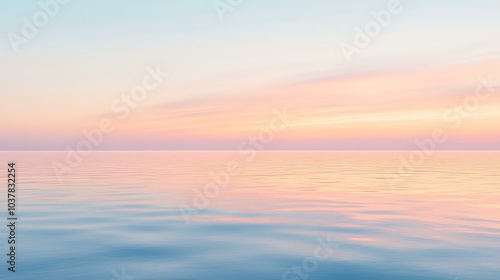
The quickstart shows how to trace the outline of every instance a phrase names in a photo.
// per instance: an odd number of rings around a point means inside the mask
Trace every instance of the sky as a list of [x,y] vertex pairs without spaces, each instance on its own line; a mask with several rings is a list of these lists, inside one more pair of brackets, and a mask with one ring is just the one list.
[[261,149],[298,150],[383,150],[420,149],[419,143],[432,141],[437,150],[488,150],[500,148],[500,2],[495,0],[468,1],[392,0],[385,1],[371,0],[344,1],[324,0],[242,0],[102,1],[64,0],[16,1],[0,0],[0,116],[0,150],[54,150],[77,149],[90,143],[95,150],[130,150],[163,149],[167,150],[238,149],[245,143]]

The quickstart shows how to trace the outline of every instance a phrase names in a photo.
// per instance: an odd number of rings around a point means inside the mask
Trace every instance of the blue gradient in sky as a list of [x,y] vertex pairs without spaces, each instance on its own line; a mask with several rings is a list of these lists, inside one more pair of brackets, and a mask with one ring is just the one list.
[[[171,102],[217,96],[221,94],[244,95],[252,90],[298,83],[345,73],[360,73],[379,70],[418,67],[458,61],[497,58],[500,46],[498,9],[500,5],[499,1],[401,1],[404,9],[372,44],[349,64],[345,60],[339,48],[339,43],[352,41],[355,26],[362,26],[372,19],[370,12],[385,9],[389,1],[331,1],[323,0],[301,1],[243,1],[221,21],[214,8],[214,1],[82,1],[74,0],[63,6],[58,14],[50,20],[28,44],[20,46],[20,53],[14,53],[7,38],[9,32],[20,33],[23,17],[31,18],[36,11],[40,10],[38,1],[0,1],[0,33],[5,37],[0,42],[0,75],[4,81],[0,84],[3,100],[0,110],[0,117],[23,127],[23,120],[28,114],[34,119],[52,118],[46,122],[57,128],[57,119],[73,119],[78,126],[81,120],[108,113],[109,102],[134,85],[147,65],[161,64],[174,73],[168,83],[168,90],[149,100],[147,106],[155,106]],[[0,142],[0,147],[12,147],[8,143]],[[44,147],[52,147],[50,143],[44,143]],[[24,148],[34,146],[28,143]]]

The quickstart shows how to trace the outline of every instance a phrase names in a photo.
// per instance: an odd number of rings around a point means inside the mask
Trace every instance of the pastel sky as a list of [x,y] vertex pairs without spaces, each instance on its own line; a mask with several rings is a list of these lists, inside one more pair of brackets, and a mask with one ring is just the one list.
[[[392,1],[364,0],[348,1],[318,0],[236,0],[108,1],[91,1],[75,0],[51,6],[53,15],[30,38],[22,37],[26,21],[43,20],[41,3],[56,3],[55,0],[19,1],[0,0],[0,97],[0,149],[35,150],[74,149],[87,138],[82,131],[94,131],[105,118],[115,127],[92,149],[236,149],[251,137],[266,136],[276,112],[286,110],[291,121],[264,144],[266,149],[332,149],[336,150],[369,149],[418,149],[416,142],[430,138],[436,130],[443,132],[447,139],[437,144],[437,149],[500,149],[500,0],[464,1],[400,0],[399,9],[369,41],[347,59],[341,47],[347,44],[356,48],[357,27],[363,30]],[[123,96],[128,96],[149,75],[147,68],[157,68],[170,74],[153,89],[148,90],[144,99],[129,106],[125,115]]]

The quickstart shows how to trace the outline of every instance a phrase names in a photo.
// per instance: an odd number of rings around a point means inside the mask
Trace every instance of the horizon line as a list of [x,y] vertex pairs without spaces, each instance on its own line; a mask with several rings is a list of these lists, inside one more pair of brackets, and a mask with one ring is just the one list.
[[[262,150],[254,150],[261,152],[323,152],[327,151],[336,152],[396,152],[419,151],[425,151],[418,149],[371,149],[367,150],[359,149],[338,149],[340,150],[332,149],[266,149]],[[91,150],[91,152],[237,152],[241,150],[229,149],[115,149]],[[433,150],[433,152],[500,152],[500,149],[447,149],[439,150]],[[11,150],[6,150],[0,149],[0,152],[68,152],[68,150],[56,149],[24,150],[19,150],[15,149]],[[76,151],[74,150],[69,150],[70,151]]]

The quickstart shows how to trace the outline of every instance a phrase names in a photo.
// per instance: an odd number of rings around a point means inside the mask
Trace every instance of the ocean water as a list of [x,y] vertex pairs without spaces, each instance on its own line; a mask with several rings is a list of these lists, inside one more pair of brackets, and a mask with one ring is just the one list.
[[[4,186],[0,190],[0,252],[0,279],[106,279],[126,280],[157,279],[240,279],[311,279],[398,279],[500,279],[500,152],[440,152],[408,162],[410,152],[260,152],[255,154],[232,152],[164,152],[91,152],[61,175],[54,163],[65,164],[67,152],[0,152],[0,158],[4,168],[0,173]],[[17,261],[15,274],[7,270],[6,214],[7,164],[15,160],[17,169]]]

